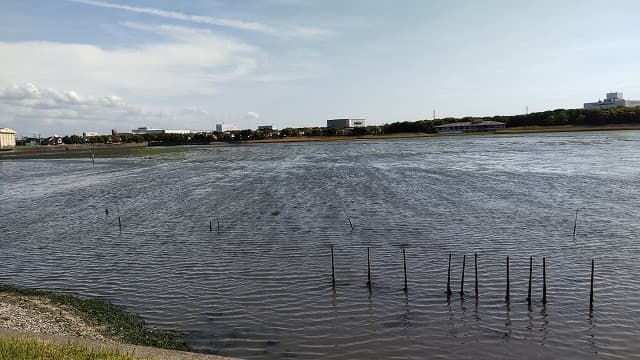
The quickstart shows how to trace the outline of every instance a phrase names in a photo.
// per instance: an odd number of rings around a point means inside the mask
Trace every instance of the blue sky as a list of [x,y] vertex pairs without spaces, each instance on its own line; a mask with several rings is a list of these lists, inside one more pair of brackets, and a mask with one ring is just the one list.
[[67,134],[88,131],[108,132],[113,128],[126,131],[139,126],[182,129],[213,129],[216,123],[234,123],[244,129],[266,124],[282,127],[324,126],[326,119],[341,117],[364,117],[372,124],[431,118],[434,109],[438,117],[513,114],[560,108],[576,108],[613,90],[623,91],[626,98],[640,99],[640,26],[636,26],[640,3],[635,1],[616,1],[614,6],[601,1],[327,1],[303,0],[187,1],[77,0],[41,1],[3,0],[0,6],[0,127],[12,127],[22,134]]

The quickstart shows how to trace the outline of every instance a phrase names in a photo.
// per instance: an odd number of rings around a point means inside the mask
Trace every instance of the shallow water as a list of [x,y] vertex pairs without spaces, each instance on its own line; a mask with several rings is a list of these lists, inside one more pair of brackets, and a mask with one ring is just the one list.
[[[640,353],[640,262],[636,236],[639,231],[640,131],[590,133],[457,137],[425,139],[201,147],[147,157],[97,159],[93,168],[89,159],[0,160],[0,247],[0,283],[61,290],[105,298],[143,316],[152,325],[189,331],[189,344],[198,351],[249,358],[630,358]],[[533,301],[529,307],[526,302],[529,256],[534,256]],[[594,310],[589,312],[590,259],[596,260]],[[445,296],[448,253],[452,253],[452,297]],[[548,303],[542,304],[542,257],[546,257]],[[511,301],[505,303],[506,257],[510,257]],[[478,253],[479,297],[474,294],[473,253]],[[331,286],[330,244],[335,246],[336,287]],[[371,247],[372,291],[367,290],[367,247]],[[464,296],[459,295],[463,254],[467,256]],[[402,248],[407,256],[408,292],[404,293]],[[575,210],[579,208],[576,238],[572,237]],[[122,232],[118,228],[117,213],[122,218]]]

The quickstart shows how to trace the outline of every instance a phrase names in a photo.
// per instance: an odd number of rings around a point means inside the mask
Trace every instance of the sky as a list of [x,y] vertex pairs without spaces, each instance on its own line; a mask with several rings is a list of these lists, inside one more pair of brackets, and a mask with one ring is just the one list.
[[584,102],[599,100],[609,91],[622,91],[627,99],[640,99],[640,28],[637,24],[640,1],[595,1],[357,0],[143,0],[4,0],[0,2],[0,127],[10,127],[22,135],[79,134],[83,132],[110,133],[112,128],[124,132],[143,126],[168,129],[213,130],[218,123],[236,124],[239,128],[324,126],[331,118],[366,118],[369,124],[409,121],[445,117],[507,115],[561,108],[580,108]]

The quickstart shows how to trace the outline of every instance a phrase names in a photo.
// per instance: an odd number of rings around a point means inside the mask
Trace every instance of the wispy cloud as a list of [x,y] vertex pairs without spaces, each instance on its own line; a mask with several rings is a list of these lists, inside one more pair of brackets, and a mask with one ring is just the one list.
[[74,88],[87,92],[116,93],[128,95],[135,94],[139,97],[168,96],[177,96],[193,94],[211,94],[217,91],[216,84],[245,78],[254,73],[259,66],[260,50],[237,39],[219,36],[207,29],[195,29],[176,26],[149,26],[130,23],[124,25],[140,31],[154,32],[162,36],[165,41],[125,48],[108,49],[89,44],[76,44],[52,42],[0,42],[0,84],[32,82],[60,88]]
[[253,31],[275,36],[286,37],[291,37],[312,38],[326,36],[334,33],[330,30],[303,26],[288,26],[276,27],[258,22],[245,21],[212,17],[212,16],[197,15],[148,7],[141,7],[119,4],[96,0],[66,0],[72,2],[87,5],[121,10],[188,22],[215,26],[226,27],[239,30]]

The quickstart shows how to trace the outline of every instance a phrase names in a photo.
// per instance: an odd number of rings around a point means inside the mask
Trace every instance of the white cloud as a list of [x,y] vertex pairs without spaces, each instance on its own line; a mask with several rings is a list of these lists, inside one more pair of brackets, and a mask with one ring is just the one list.
[[249,111],[251,112],[247,112],[247,114],[245,116],[246,118],[256,120],[260,117],[258,113]]
[[91,0],[69,0],[67,1],[98,7],[115,9],[144,14],[188,22],[202,24],[225,27],[242,30],[254,31],[270,35],[285,37],[295,37],[310,38],[321,37],[333,34],[332,30],[300,26],[288,26],[276,27],[258,22],[242,21],[238,20],[226,19],[200,15],[187,14],[179,12],[147,7],[141,7],[118,4],[103,1]]
[[175,26],[150,26],[128,23],[126,27],[137,31],[152,32],[164,38],[162,42],[131,47],[110,49],[88,44],[75,44],[44,41],[12,42],[0,42],[0,84],[22,83],[27,81],[57,88],[73,88],[86,93],[114,93],[152,97],[156,95],[166,96],[216,93],[218,83],[241,79],[255,72],[258,67],[261,54],[257,48],[232,38],[219,36],[206,29],[194,29]]
[[50,133],[80,133],[84,131],[95,131],[106,132],[110,129],[115,128],[126,131],[139,126],[151,125],[159,127],[175,127],[176,122],[183,126],[204,129],[213,127],[214,116],[205,110],[192,108],[174,110],[170,109],[161,109],[149,111],[139,106],[130,105],[121,98],[114,95],[97,97],[80,94],[75,91],[61,91],[49,88],[41,88],[31,83],[17,85],[15,84],[0,90],[0,111],[3,115],[3,126],[11,127],[23,134],[35,131],[45,134]]

